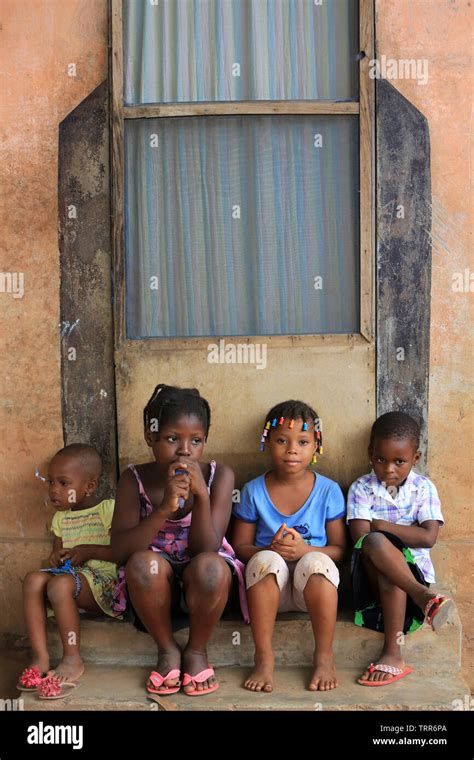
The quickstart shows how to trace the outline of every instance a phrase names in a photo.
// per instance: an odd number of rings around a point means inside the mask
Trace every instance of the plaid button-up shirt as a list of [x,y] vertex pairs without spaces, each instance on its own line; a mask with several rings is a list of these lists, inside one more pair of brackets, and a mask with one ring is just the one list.
[[[428,478],[411,470],[403,485],[399,488],[397,493],[393,496],[378,479],[373,471],[369,474],[361,477],[352,484],[349,490],[347,508],[347,522],[354,519],[368,520],[379,519],[405,526],[420,524],[428,520],[436,520],[444,524],[439,497],[435,486]],[[431,561],[429,548],[410,548],[415,562],[428,583],[433,583],[435,579],[434,567]]]

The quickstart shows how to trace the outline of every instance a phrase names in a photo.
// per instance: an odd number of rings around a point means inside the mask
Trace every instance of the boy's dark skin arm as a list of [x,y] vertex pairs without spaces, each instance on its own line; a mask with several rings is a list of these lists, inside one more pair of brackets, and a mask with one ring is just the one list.
[[403,526],[383,520],[375,520],[371,521],[358,519],[354,519],[349,522],[351,537],[354,543],[363,535],[370,532],[381,531],[390,532],[399,537],[409,548],[431,548],[435,545],[438,535],[440,525],[437,520],[432,520],[424,521],[421,525],[417,524],[410,526]]

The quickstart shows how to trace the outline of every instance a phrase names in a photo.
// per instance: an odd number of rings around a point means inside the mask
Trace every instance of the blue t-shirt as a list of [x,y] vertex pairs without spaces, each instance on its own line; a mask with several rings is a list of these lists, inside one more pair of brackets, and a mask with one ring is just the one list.
[[345,500],[340,487],[335,481],[318,474],[315,480],[311,493],[305,503],[293,515],[285,515],[277,509],[271,500],[265,482],[264,474],[247,483],[242,490],[240,503],[235,504],[233,508],[233,515],[243,521],[256,524],[255,546],[269,546],[275,534],[281,526],[283,522],[300,533],[305,542],[313,546],[326,546],[327,538],[325,525],[327,521],[335,520],[346,516]]

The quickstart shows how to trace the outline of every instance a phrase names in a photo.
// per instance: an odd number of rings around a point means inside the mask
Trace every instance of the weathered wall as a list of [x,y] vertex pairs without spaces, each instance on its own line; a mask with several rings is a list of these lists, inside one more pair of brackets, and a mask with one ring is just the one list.
[[108,84],[107,78],[73,110],[59,126],[59,225],[61,282],[60,297],[62,397],[62,419],[65,443],[83,442],[95,446],[102,456],[103,469],[99,492],[101,499],[110,496],[116,484],[116,413],[113,347],[114,337],[112,305],[112,257],[110,227],[110,183]]
[[[107,0],[36,0],[32,3],[5,0],[2,4],[1,86],[2,128],[1,166],[3,170],[2,187],[2,217],[3,247],[0,267],[2,271],[24,273],[24,297],[18,299],[7,293],[0,293],[0,319],[2,326],[2,345],[0,354],[2,385],[0,417],[3,444],[0,483],[0,631],[21,630],[21,577],[50,553],[47,526],[53,513],[43,505],[43,489],[34,475],[36,466],[41,469],[54,452],[63,445],[60,387],[60,285],[58,227],[58,126],[65,117],[107,77]],[[76,76],[68,76],[68,64],[76,64]]]
[[467,252],[472,249],[473,199],[471,157],[472,146],[471,127],[472,64],[471,55],[472,3],[468,0],[397,0],[376,0],[376,58],[411,59],[427,59],[428,82],[420,85],[416,79],[399,79],[391,82],[427,119],[430,130],[432,206],[432,295],[431,303],[428,473],[438,487],[446,520],[434,557],[439,573],[453,589],[463,623],[465,676],[472,688],[474,684],[474,606],[472,599],[474,569],[472,511],[473,489],[471,458],[473,439],[472,389],[473,363],[469,326],[472,322],[472,293],[453,291],[453,276],[471,266]]

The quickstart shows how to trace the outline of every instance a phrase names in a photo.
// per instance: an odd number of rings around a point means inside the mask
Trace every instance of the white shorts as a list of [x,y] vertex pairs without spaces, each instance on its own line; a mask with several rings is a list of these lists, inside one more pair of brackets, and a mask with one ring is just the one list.
[[271,550],[264,550],[253,555],[246,567],[246,588],[250,588],[269,574],[274,572],[280,592],[279,612],[294,611],[307,611],[303,591],[311,575],[318,574],[325,576],[337,589],[339,584],[339,571],[332,559],[326,554],[315,551],[306,553],[294,564],[289,565],[278,553]]

